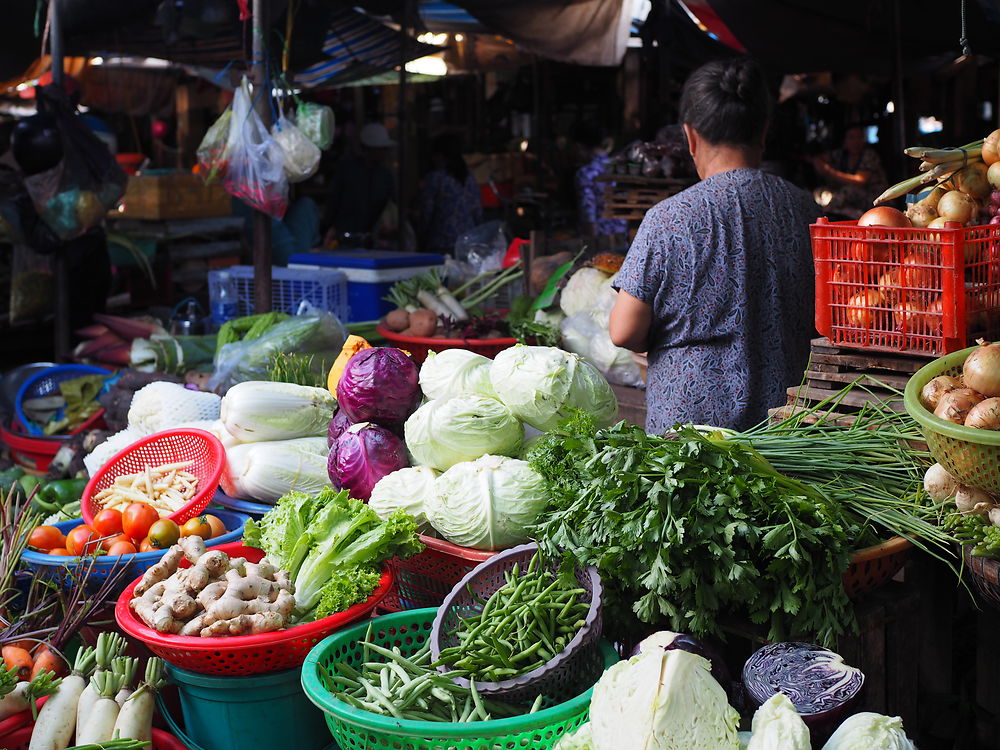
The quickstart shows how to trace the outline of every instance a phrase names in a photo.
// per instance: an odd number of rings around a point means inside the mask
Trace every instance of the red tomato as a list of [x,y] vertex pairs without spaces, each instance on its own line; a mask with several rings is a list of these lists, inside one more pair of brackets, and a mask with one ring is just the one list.
[[48,554],[53,555],[66,556],[70,556],[71,554],[67,548],[63,547],[57,547],[59,548],[54,548],[48,551]]
[[115,556],[127,554],[135,554],[137,551],[136,547],[130,542],[126,541],[118,541],[112,544],[108,550],[108,555]]
[[82,525],[76,527],[70,531],[66,538],[66,547],[72,555],[92,554],[100,545],[99,539],[100,535],[94,529],[86,525]]
[[28,546],[37,549],[46,551],[57,548],[65,547],[66,543],[66,539],[59,529],[53,526],[42,525],[33,529],[28,539]]
[[210,539],[213,535],[213,530],[205,515],[189,519],[180,528],[180,537],[197,536],[203,539]]
[[101,549],[106,551],[110,549],[114,544],[123,542],[135,545],[131,537],[124,534],[117,534],[112,536],[102,538],[100,543]]
[[143,538],[139,546],[139,552],[147,552],[155,550],[159,548],[154,547],[152,543],[149,538]]
[[150,504],[139,502],[129,504],[123,515],[122,527],[125,534],[134,539],[142,539],[147,536],[150,526],[159,519],[159,514]]
[[93,527],[104,537],[121,534],[123,530],[123,517],[120,511],[113,509],[105,509],[96,515],[93,521]]

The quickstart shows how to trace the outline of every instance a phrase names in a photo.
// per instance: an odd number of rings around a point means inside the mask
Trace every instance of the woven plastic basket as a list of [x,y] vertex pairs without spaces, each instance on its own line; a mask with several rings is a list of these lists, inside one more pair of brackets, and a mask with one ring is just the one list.
[[[142,642],[154,653],[170,664],[193,672],[234,676],[260,674],[298,667],[314,645],[334,632],[360,619],[367,618],[391,586],[392,574],[386,568],[377,588],[368,599],[329,617],[264,634],[208,638],[162,634],[148,627],[131,612],[129,603],[138,580],[132,582],[117,599],[114,615],[119,626],[125,633]],[[232,557],[243,557],[254,563],[265,557],[263,551],[237,542],[208,548],[222,550]],[[182,567],[189,566],[186,560],[181,563]]]
[[[398,750],[476,750],[518,749],[545,750],[553,747],[562,736],[575,730],[587,721],[592,687],[560,703],[544,702],[542,709],[533,714],[485,722],[456,723],[398,720],[355,708],[335,698],[325,686],[324,677],[340,661],[358,669],[365,658],[360,641],[365,639],[369,624],[361,623],[338,633],[319,643],[308,655],[302,669],[302,686],[309,699],[325,713],[329,729],[342,750],[370,750],[374,748]],[[429,638],[436,609],[426,608],[387,615],[374,620],[370,641],[387,648],[398,647],[404,656],[415,653]],[[609,644],[599,643],[600,669],[606,669],[618,661],[618,655]],[[381,659],[377,655],[369,654],[368,659]]]
[[965,564],[971,575],[974,586],[981,600],[995,611],[1000,611],[1000,561],[984,557],[979,557],[971,555],[972,547],[963,545],[963,553]]
[[965,359],[978,347],[971,347],[934,360],[916,372],[907,383],[904,395],[904,404],[908,413],[919,424],[932,456],[953,476],[961,483],[990,492],[1000,493],[1000,432],[966,427],[938,418],[921,404],[919,398],[922,388],[935,377],[942,375],[960,376]]
[[[157,550],[128,555],[118,556],[103,555],[94,557],[87,576],[87,590],[97,590],[107,577],[124,567],[126,571],[120,575],[122,583],[112,590],[117,594],[124,590],[127,584],[158,562],[167,550]],[[22,556],[22,564],[38,578],[68,585],[73,579],[72,572],[83,565],[88,565],[91,558],[86,558],[50,555],[26,549]],[[212,514],[217,516],[225,526],[228,532],[207,541],[214,546],[235,542],[242,538],[243,529],[248,516],[226,510],[213,510]],[[63,534],[84,523],[81,518],[54,524]]]
[[426,549],[419,554],[406,560],[393,559],[389,563],[394,575],[394,588],[380,606],[381,610],[394,612],[403,610],[438,606],[458,582],[471,570],[498,553],[463,547],[432,537],[421,534],[420,538]]
[[[482,694],[498,696],[514,702],[529,701],[541,694],[561,700],[576,694],[581,684],[594,682],[600,675],[601,661],[597,645],[602,633],[602,614],[603,590],[600,577],[594,566],[574,570],[578,585],[588,593],[581,596],[590,606],[583,625],[564,649],[544,665],[523,675],[499,682],[476,682],[477,688]],[[434,659],[438,659],[443,649],[458,645],[457,631],[460,619],[480,613],[484,603],[493,593],[506,584],[505,574],[516,564],[524,571],[538,550],[536,543],[517,546],[500,553],[475,568],[459,581],[441,605],[434,620],[431,638],[431,652]],[[455,683],[468,686],[469,681],[464,678],[454,678]],[[553,570],[558,568],[559,560],[550,562]],[[439,670],[446,673],[450,670],[442,665]]]
[[179,509],[167,517],[180,524],[200,514],[212,499],[218,487],[220,477],[226,462],[225,449],[215,436],[203,430],[183,428],[159,432],[141,439],[112,457],[89,481],[80,500],[83,519],[90,525],[102,508],[93,498],[97,493],[113,484],[117,477],[142,472],[145,468],[186,461],[193,462],[184,469],[198,479],[197,493]]
[[[62,382],[88,375],[99,375],[110,377],[113,373],[106,369],[94,366],[69,364],[51,367],[32,376],[23,383],[16,396],[15,405],[16,416],[30,434],[37,436],[44,435],[42,427],[29,419],[23,410],[23,401],[32,399],[60,394],[59,386]],[[75,434],[102,422],[105,409],[101,408],[68,434]]]
[[882,543],[857,551],[853,555],[849,568],[843,577],[845,591],[852,599],[876,589],[890,580],[905,564],[913,545],[909,540],[899,536],[895,536]]

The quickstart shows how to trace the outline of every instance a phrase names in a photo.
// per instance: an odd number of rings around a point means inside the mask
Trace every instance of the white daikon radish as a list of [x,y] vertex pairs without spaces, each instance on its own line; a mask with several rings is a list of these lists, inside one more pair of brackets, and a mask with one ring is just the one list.
[[78,651],[71,674],[63,679],[58,689],[46,702],[39,713],[30,741],[29,750],[66,750],[75,728],[76,712],[79,699],[86,685],[86,677],[93,668],[95,659],[94,648],[87,647]]

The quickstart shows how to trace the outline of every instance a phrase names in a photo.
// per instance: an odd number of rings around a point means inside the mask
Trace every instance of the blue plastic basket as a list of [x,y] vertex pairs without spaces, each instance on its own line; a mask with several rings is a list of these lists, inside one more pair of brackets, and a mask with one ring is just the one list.
[[[349,318],[348,290],[346,274],[332,269],[305,269],[272,267],[272,310],[295,315],[302,301],[307,301],[315,307],[333,313],[341,321],[346,322]],[[253,267],[240,265],[209,272],[209,290],[215,290],[218,286],[214,283],[220,273],[227,272],[233,281],[237,294],[237,311],[239,316],[253,315],[255,311],[255,280]],[[214,308],[215,302],[212,298],[211,303]]]
[[[27,417],[22,408],[25,400],[59,394],[59,384],[65,381],[88,375],[102,375],[108,377],[114,375],[110,370],[94,366],[70,364],[51,367],[32,376],[23,383],[18,391],[15,402],[15,410],[18,418],[30,434],[38,436],[44,435],[43,428]],[[74,432],[84,429],[86,423],[78,428]]]
[[[127,570],[113,591],[116,596],[133,581],[160,560],[166,549],[121,556],[121,564],[117,556],[97,556],[88,576],[87,590],[96,590],[112,572],[125,566]],[[26,549],[21,558],[22,564],[40,578],[66,585],[72,580],[72,572],[77,566],[84,565],[87,558],[51,555]],[[207,541],[212,546],[241,540],[244,526],[248,516],[228,510],[212,510],[206,512],[218,517],[230,531],[225,534]],[[64,534],[84,523],[82,518],[53,524]]]
[[255,519],[258,519],[271,510],[275,506],[230,497],[219,488],[214,496],[213,501],[219,505],[230,510],[245,514]]

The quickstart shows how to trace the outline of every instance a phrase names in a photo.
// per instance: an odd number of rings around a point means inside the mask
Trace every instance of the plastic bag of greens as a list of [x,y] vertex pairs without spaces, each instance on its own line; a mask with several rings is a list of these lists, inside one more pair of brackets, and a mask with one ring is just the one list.
[[307,306],[302,314],[290,317],[273,326],[258,338],[226,344],[219,349],[214,358],[214,373],[208,384],[210,390],[223,394],[234,384],[251,380],[268,380],[268,371],[274,361],[274,354],[282,352],[292,352],[299,355],[313,355],[308,365],[319,374],[326,374],[337,357],[347,337],[347,331],[341,322],[332,313]]
[[271,135],[281,148],[284,154],[284,168],[286,177],[291,184],[303,181],[313,176],[319,167],[321,156],[321,151],[293,122],[282,114],[272,129]]
[[285,174],[284,153],[280,145],[272,138],[260,117],[254,109],[247,79],[245,77],[234,95],[232,109],[232,125],[226,149],[228,159],[225,183],[225,190],[248,205],[276,219],[283,218],[288,206],[288,180]]
[[226,150],[230,135],[232,120],[232,109],[230,105],[208,130],[202,140],[197,150],[197,158],[201,173],[207,183],[211,182],[226,173],[228,157]]
[[300,102],[297,109],[296,118],[296,124],[300,131],[321,150],[325,150],[332,145],[335,129],[334,111],[329,106],[306,102]]

